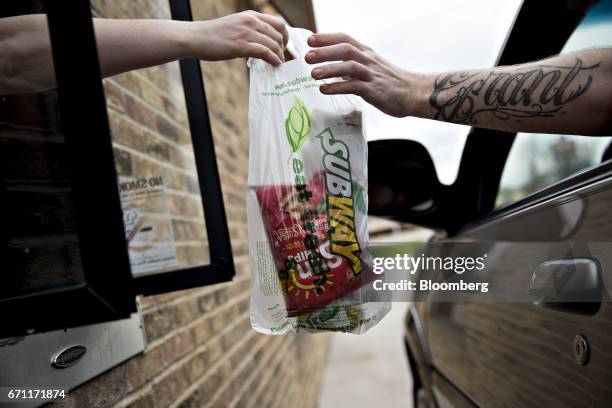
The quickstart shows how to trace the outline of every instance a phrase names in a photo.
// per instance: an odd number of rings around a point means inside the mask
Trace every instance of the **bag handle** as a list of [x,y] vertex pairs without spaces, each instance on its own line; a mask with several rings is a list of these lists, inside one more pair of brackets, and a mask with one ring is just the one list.
[[[286,48],[287,52],[295,59],[303,59],[306,54],[310,49],[310,47],[307,42],[307,39],[313,34],[311,31],[304,29],[291,27],[287,26],[288,30],[289,37],[288,42]],[[261,66],[268,66],[263,61],[256,59],[250,57],[247,61],[247,65],[249,68],[253,67],[253,63],[256,61],[261,61]]]
[[311,31],[305,29],[290,27],[288,27],[289,39],[287,45],[287,50],[291,55],[295,59],[299,58],[303,59],[306,54],[310,49],[310,47],[307,42],[308,38],[313,34]]

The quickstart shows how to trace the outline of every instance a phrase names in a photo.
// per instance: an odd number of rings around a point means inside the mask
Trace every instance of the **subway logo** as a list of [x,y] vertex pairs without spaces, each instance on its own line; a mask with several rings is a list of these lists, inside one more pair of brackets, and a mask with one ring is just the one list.
[[324,170],[327,195],[327,209],[329,221],[329,234],[331,246],[331,253],[338,255],[347,260],[354,275],[361,274],[362,264],[360,255],[361,251],[355,231],[355,216],[349,149],[343,141],[335,138],[329,127],[315,137],[319,139],[323,152],[322,162]]

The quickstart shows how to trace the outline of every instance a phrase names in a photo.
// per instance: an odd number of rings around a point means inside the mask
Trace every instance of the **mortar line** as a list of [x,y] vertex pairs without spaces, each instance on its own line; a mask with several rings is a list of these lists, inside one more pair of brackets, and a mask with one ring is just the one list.
[[[240,369],[244,367],[248,363],[248,359],[252,357],[257,351],[265,345],[266,339],[262,338],[263,339],[258,340],[255,346],[249,350],[249,352],[237,367],[233,367],[232,374],[227,378],[225,380],[223,385],[217,388],[215,392],[208,398],[208,403],[204,406],[207,406],[213,402],[220,397],[222,393],[236,376],[241,371]],[[195,382],[191,388],[194,390],[200,387],[201,385],[200,381],[205,380],[206,375],[202,378]],[[171,406],[173,407],[177,406],[183,401],[177,401],[177,404]],[[185,400],[191,393],[191,392],[186,395],[184,397]],[[249,334],[249,338],[253,336],[253,334]]]
[[149,134],[156,139],[177,149],[181,149],[188,150],[192,154],[192,150],[187,149],[192,145],[183,145],[167,137],[160,133],[155,131],[148,127],[138,122],[129,116],[128,116],[126,112],[122,112],[113,106],[107,106],[108,110],[113,114],[117,116],[120,120],[124,121],[130,125],[139,129]]
[[[227,326],[222,330],[212,336],[209,340],[177,360],[171,363],[172,364],[157,376],[148,381],[137,389],[132,391],[117,403],[117,405],[121,404],[133,394],[142,388],[148,386],[153,387],[178,370],[189,361],[190,361],[201,352],[206,349],[207,345],[229,331],[242,322],[243,318],[239,318]],[[238,342],[234,344],[230,350],[246,341],[249,338],[246,336]],[[220,364],[223,360],[222,358],[211,366],[209,372],[212,371],[212,368]],[[245,317],[247,317],[247,313],[244,313]]]
[[[154,306],[150,308],[146,309],[146,312],[156,311],[163,307],[171,306],[175,306],[183,302],[185,302],[201,296],[201,295],[215,292],[221,287],[217,285],[208,285],[198,288],[201,290],[189,295],[183,296],[178,297],[167,302]],[[249,261],[248,254],[242,254],[234,257],[234,264],[246,262]],[[237,282],[245,278],[241,276],[237,279],[224,283],[230,283]]]
[[169,116],[169,115],[153,105],[148,101],[130,89],[124,86],[112,78],[108,78],[107,80],[120,90],[134,99],[143,103],[148,109],[157,114],[163,117],[176,127],[182,128],[184,129],[188,128],[188,118],[186,108],[183,112],[187,120],[187,126],[186,126],[176,119]]
[[[257,367],[257,369],[252,372],[244,383],[240,390],[234,398],[230,401],[229,406],[233,407],[238,404],[242,396],[246,394],[246,391],[260,375],[260,374],[264,369],[264,367],[273,367],[277,365],[284,357],[282,352],[278,352],[280,350],[275,350],[276,352],[268,353],[266,356]],[[289,346],[283,343],[283,349]],[[277,337],[275,339],[281,339],[283,338]],[[259,385],[256,389],[259,390]],[[269,365],[265,363],[270,363]]]
[[[248,291],[243,294],[228,302],[223,305],[210,313],[204,313],[200,316],[185,325],[181,326],[150,342],[146,347],[152,349],[162,344],[174,336],[182,333],[191,329],[206,319],[214,317],[222,311],[228,309],[237,304],[243,301],[249,297],[250,293]],[[147,314],[150,314],[150,311],[147,311]]]

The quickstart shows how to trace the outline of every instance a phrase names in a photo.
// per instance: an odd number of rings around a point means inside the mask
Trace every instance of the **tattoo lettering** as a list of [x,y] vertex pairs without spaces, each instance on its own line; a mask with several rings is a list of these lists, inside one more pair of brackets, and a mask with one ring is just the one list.
[[589,72],[599,67],[600,63],[585,67],[583,61],[578,57],[573,66],[533,65],[518,67],[511,72],[500,70],[492,70],[484,78],[481,72],[465,72],[439,75],[435,81],[433,91],[429,98],[430,105],[436,110],[434,119],[458,123],[477,123],[477,116],[487,112],[502,120],[514,118],[519,122],[522,118],[551,117],[565,113],[563,107],[589,90],[593,81]]

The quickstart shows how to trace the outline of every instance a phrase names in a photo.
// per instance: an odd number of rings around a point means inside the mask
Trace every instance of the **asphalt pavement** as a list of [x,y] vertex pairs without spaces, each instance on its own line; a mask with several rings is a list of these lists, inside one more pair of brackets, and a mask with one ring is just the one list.
[[[381,322],[362,335],[336,333],[332,335],[332,340],[319,401],[319,408],[337,408],[341,407],[360,408],[393,408],[412,407],[412,380],[403,343],[404,319],[409,303],[393,303],[391,311]],[[377,219],[371,222],[370,230],[372,235],[372,228],[387,232],[376,236],[376,240],[383,242],[401,242],[426,241],[431,234],[430,230],[418,229],[403,230],[384,220]]]
[[319,401],[319,408],[337,408],[341,407],[360,408],[387,408],[412,407],[412,381],[403,344],[403,319],[408,307],[408,303],[394,303],[391,311],[378,325],[361,335],[357,335],[341,333],[333,334],[331,346]]

